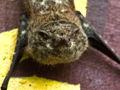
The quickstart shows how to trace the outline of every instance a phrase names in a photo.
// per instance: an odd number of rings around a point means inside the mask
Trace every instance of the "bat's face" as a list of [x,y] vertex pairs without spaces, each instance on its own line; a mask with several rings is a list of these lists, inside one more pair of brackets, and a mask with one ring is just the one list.
[[[75,5],[71,6],[73,3],[71,4],[69,1],[65,0],[53,0],[47,1],[43,0],[43,2],[31,2],[33,3],[31,6],[31,4],[28,6],[32,7],[30,12],[31,16],[29,23],[28,34],[28,45],[26,49],[26,50],[30,55],[31,56],[40,63],[49,65],[53,65],[61,63],[68,63],[77,60],[86,49],[88,45],[88,42],[87,37],[84,33],[81,27],[81,24],[79,20],[76,16],[75,13],[74,6]],[[38,3],[40,3],[40,7],[38,4]],[[36,9],[37,4],[38,6]],[[32,13],[33,12],[35,13]]]
[[28,45],[27,50],[28,52],[34,59],[43,64],[52,65],[60,63],[68,63],[77,60],[80,56],[86,49],[88,45],[88,43],[86,35],[82,32],[81,32],[80,28],[76,25],[72,23],[67,21],[62,21],[58,20],[56,21],[44,24],[40,27],[35,29],[28,32]]

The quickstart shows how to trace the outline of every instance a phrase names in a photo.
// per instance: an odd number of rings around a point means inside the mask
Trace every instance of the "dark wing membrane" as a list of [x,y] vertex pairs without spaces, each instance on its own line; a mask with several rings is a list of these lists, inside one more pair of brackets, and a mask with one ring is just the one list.
[[83,29],[88,38],[90,46],[91,46],[100,51],[115,61],[120,64],[120,59],[113,51],[106,43],[100,36],[100,35],[97,34],[95,30],[86,19],[79,11],[76,11],[76,14],[79,18],[81,22],[82,26]]
[[25,16],[24,16],[20,18],[19,28],[17,40],[15,49],[12,62],[10,68],[10,69],[5,78],[1,87],[1,90],[7,90],[7,88],[8,82],[15,68],[19,62],[21,58],[23,55],[23,50],[24,48],[27,44],[26,32],[27,24],[27,18],[26,20]]

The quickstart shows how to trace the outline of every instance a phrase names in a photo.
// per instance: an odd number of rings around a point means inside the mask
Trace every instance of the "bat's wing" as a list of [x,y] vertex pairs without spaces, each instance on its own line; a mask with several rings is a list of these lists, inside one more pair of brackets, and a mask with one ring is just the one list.
[[22,56],[23,56],[23,52],[25,52],[23,50],[24,48],[27,44],[26,30],[27,26],[27,18],[26,20],[25,16],[24,16],[20,18],[19,28],[17,40],[15,49],[12,62],[10,68],[10,69],[5,78],[1,87],[1,90],[7,90],[7,88],[8,82],[16,66],[19,62]]
[[90,46],[91,46],[100,51],[115,61],[120,64],[120,59],[113,51],[106,43],[100,36],[101,35],[98,35],[94,29],[82,14],[78,11],[76,11],[76,14],[79,18],[81,22],[82,26],[83,29],[88,38]]

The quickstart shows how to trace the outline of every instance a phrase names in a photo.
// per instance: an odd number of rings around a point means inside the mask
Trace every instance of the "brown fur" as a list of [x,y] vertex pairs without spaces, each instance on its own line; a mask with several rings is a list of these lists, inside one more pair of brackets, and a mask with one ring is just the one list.
[[[77,60],[86,49],[88,45],[88,41],[87,38],[82,29],[80,20],[79,19],[75,14],[74,4],[72,0],[22,0],[24,1],[25,11],[29,15],[28,24],[29,24],[27,32],[28,41],[28,45],[26,48],[26,52],[36,60],[40,63],[48,65],[53,65],[61,63],[68,63]],[[54,44],[61,38],[65,38],[70,46],[69,47],[65,46],[55,47]],[[43,35],[39,35],[39,33],[37,33],[37,30],[44,30],[49,33],[50,37],[51,38],[44,38]],[[70,40],[67,38],[71,35],[72,31],[76,28],[79,28],[79,31],[78,31],[74,34],[71,36]],[[54,37],[54,41],[53,39]]]

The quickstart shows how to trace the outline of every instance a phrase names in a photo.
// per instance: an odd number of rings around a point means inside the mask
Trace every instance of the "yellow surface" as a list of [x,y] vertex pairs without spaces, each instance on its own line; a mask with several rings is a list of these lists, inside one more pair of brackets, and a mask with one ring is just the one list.
[[17,29],[14,29],[14,30],[7,32],[1,33],[0,36],[0,77],[5,77],[9,69],[11,62],[14,50],[16,41],[17,33]]
[[76,9],[77,10],[81,12],[85,17],[86,15],[86,10],[87,4],[87,0],[74,0],[75,5]]
[[[40,77],[32,76],[34,77],[30,77],[16,78],[11,78],[8,85],[8,90],[80,90],[80,85],[79,84],[77,85],[73,85],[65,83],[55,81],[43,78],[38,78]],[[0,77],[0,80],[3,79],[3,77]],[[1,81],[0,82],[0,84],[2,84]]]
[[[14,78],[12,77],[10,80],[9,84],[8,85],[8,90],[80,90],[80,84],[76,85],[66,84],[68,83],[59,82],[51,80],[45,79],[46,78],[41,78],[34,76],[32,77],[27,77],[19,78],[21,77],[17,78],[18,77]],[[13,31],[4,32],[0,34],[0,87],[10,67],[11,62],[15,46],[17,35],[18,30],[16,29],[11,30]],[[84,16],[86,16],[86,8],[87,0],[75,0],[75,2],[76,10],[77,10],[81,11]]]

